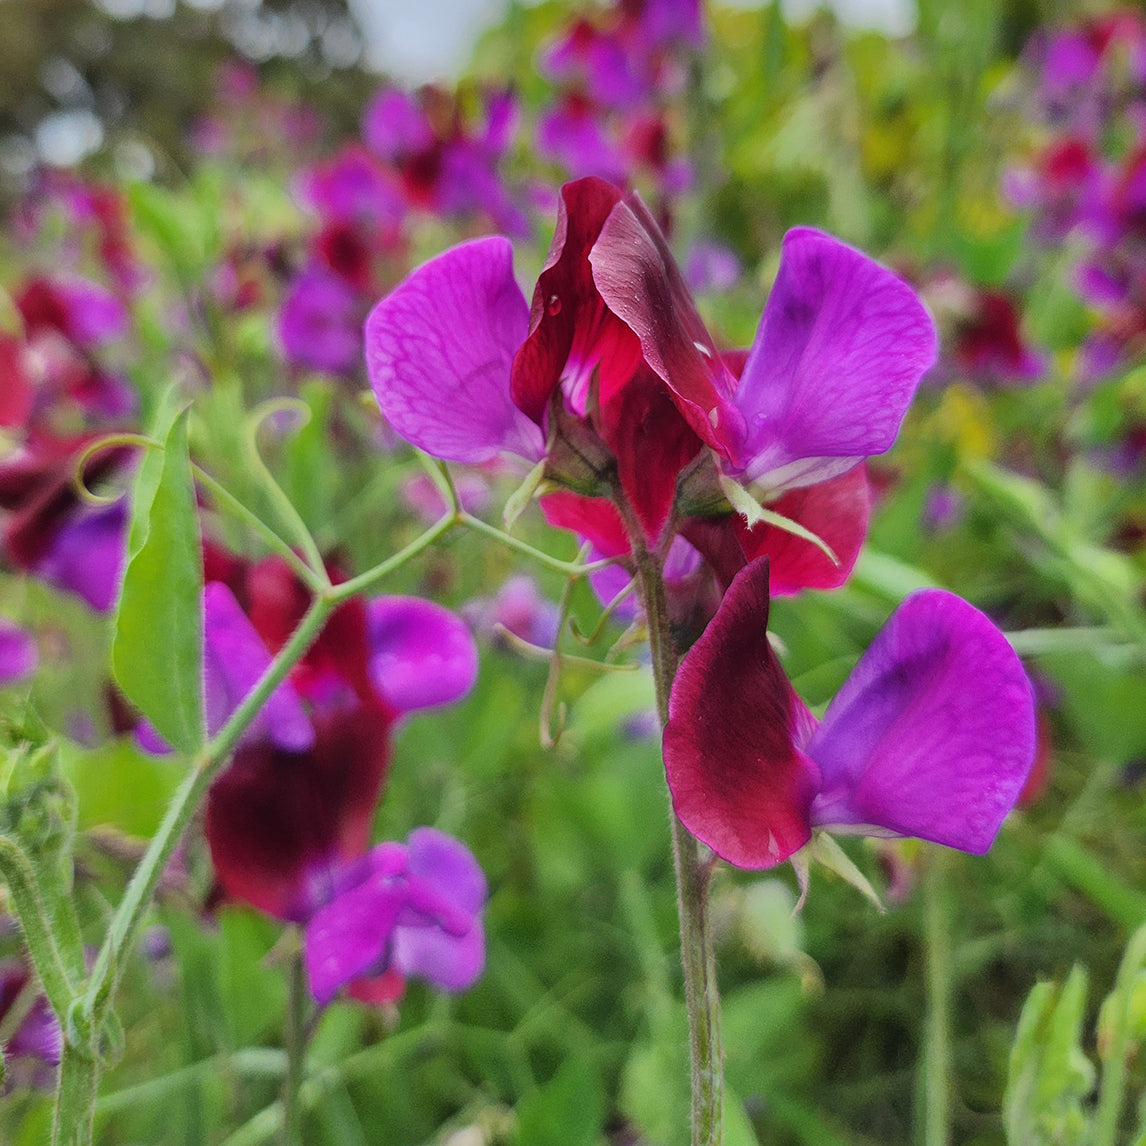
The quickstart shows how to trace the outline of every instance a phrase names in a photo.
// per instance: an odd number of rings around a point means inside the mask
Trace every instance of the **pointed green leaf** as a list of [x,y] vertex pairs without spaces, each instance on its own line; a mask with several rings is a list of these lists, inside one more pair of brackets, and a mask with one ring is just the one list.
[[830,870],[869,899],[882,915],[886,910],[881,899],[866,877],[847,855],[837,841],[830,835],[822,831],[815,834],[811,848],[811,856],[819,863]]
[[720,475],[720,484],[730,504],[736,512],[745,517],[750,528],[762,522],[801,538],[816,546],[836,565],[840,564],[839,558],[831,548],[823,539],[794,520],[766,508],[745,488],[729,477]]
[[506,501],[503,511],[503,522],[506,530],[511,531],[517,520],[527,507],[537,490],[543,478],[547,461],[543,459],[534,466],[521,484]]
[[583,1059],[569,1058],[550,1081],[524,1098],[518,1105],[517,1142],[525,1146],[591,1146],[600,1140],[604,1118],[605,1103],[602,1085],[594,1070]]
[[134,488],[127,558],[112,647],[112,668],[119,687],[171,745],[181,752],[192,754],[205,739],[202,690],[201,544],[187,441],[187,409],[174,414],[170,396],[158,417],[154,436],[165,443],[163,449],[145,453]]

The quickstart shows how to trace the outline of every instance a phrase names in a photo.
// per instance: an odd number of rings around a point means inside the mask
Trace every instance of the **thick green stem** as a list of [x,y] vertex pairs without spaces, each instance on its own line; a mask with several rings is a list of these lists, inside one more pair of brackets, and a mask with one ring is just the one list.
[[923,1146],[947,1146],[950,1140],[950,1103],[951,1081],[950,1042],[950,1013],[953,982],[949,909],[947,889],[947,855],[938,848],[931,850],[923,880],[924,931],[926,947],[926,985],[927,1005],[921,1087],[924,1105]]
[[42,897],[31,861],[19,846],[8,837],[0,836],[0,875],[7,886],[9,897],[14,907],[34,966],[50,1005],[59,1018],[63,1019],[73,994],[73,985],[55,939],[50,918]]
[[[674,814],[671,818],[674,861],[677,883],[682,962],[690,1038],[692,1146],[717,1146],[723,1139],[723,1057],[713,939],[708,921],[709,871],[697,841]],[[669,698],[679,659],[669,627],[661,559],[646,548],[638,525],[630,534],[647,619],[658,712],[662,729],[668,720]]]
[[283,1146],[302,1146],[300,1091],[304,1074],[307,1041],[306,1016],[308,997],[305,969],[301,951],[291,959],[286,1035],[287,1069],[283,1086]]
[[62,1055],[51,1139],[52,1146],[90,1146],[93,1138],[93,1119],[99,1071],[97,1059],[90,1052],[90,1048],[79,1048],[65,1043]]

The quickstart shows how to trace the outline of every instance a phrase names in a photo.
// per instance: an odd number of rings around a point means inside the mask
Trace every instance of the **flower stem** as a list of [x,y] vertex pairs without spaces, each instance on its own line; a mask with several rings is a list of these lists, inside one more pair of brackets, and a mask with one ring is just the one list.
[[307,986],[302,952],[298,951],[291,959],[286,1032],[287,1067],[283,1087],[283,1146],[302,1146],[301,1121],[302,1109],[298,1099],[304,1073],[307,1038],[306,1022]]
[[[671,820],[686,1004],[690,1034],[692,1146],[717,1146],[723,1139],[723,1057],[714,946],[708,918],[709,872],[697,841],[673,813]],[[679,659],[669,626],[661,559],[646,548],[639,525],[629,531],[648,625],[658,714],[662,729],[669,719],[669,698]]]
[[950,1014],[952,983],[951,937],[947,888],[947,855],[937,847],[930,850],[923,880],[924,926],[926,949],[926,991],[927,1003],[921,1086],[924,1105],[924,1124],[923,1141],[926,1146],[947,1146],[950,1140],[950,1099],[951,1077],[950,1048]]

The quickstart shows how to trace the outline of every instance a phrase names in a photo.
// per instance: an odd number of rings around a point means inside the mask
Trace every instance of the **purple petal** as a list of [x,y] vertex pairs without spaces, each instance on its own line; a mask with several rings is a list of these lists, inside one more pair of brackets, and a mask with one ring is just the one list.
[[475,918],[471,927],[464,935],[454,936],[437,927],[398,927],[394,932],[393,966],[407,977],[417,976],[426,979],[446,991],[462,991],[471,986],[483,972],[485,955],[484,933],[481,921]]
[[405,884],[384,873],[370,875],[364,882],[337,895],[332,901],[315,912],[305,927],[305,963],[311,992],[320,1004],[327,1004],[341,987],[379,963],[386,956],[397,918],[407,900]]
[[477,462],[491,459],[504,450],[534,461],[543,457],[544,444],[540,429],[515,407],[510,396],[510,371],[514,355],[528,333],[529,309],[513,275],[512,248],[505,239],[494,237],[465,242],[421,266],[373,309],[366,322],[366,354],[369,377],[383,414],[397,432],[417,447],[445,460]]
[[21,682],[31,676],[35,671],[38,664],[38,655],[36,645],[30,634],[18,626],[0,619],[0,688]]
[[80,509],[58,530],[48,549],[35,565],[35,573],[48,583],[79,595],[95,611],[106,612],[113,607],[118,593],[124,552],[125,507],[120,503],[96,509]]
[[470,850],[458,840],[431,827],[422,827],[412,830],[407,838],[409,850],[409,868],[411,875],[420,877],[434,884],[448,901],[461,911],[475,915],[484,904],[487,894],[487,882],[483,871]]
[[[3,1051],[7,1058],[34,1056],[53,1066],[59,1064],[62,1047],[62,1034],[60,1026],[45,997],[39,995],[15,1031],[11,1033]],[[30,974],[24,964],[17,960],[5,960],[0,965],[0,1022],[8,1017],[8,1013],[27,985]]]
[[397,88],[383,88],[371,99],[362,117],[362,137],[372,152],[383,159],[394,161],[402,156],[429,148],[434,142],[433,130],[423,111],[411,96]]
[[[221,582],[212,582],[204,587],[204,666],[207,727],[213,736],[262,676],[271,663],[270,653],[228,587]],[[315,741],[314,729],[294,688],[285,680],[274,692],[249,729],[246,739],[265,736],[282,749],[301,752],[311,748]]]
[[86,349],[118,339],[125,333],[128,319],[124,307],[115,297],[102,287],[85,279],[75,278],[56,283],[56,289],[68,313],[68,331],[76,344]]
[[353,368],[360,359],[361,345],[358,302],[352,289],[339,278],[321,269],[307,270],[293,282],[282,304],[278,317],[278,333],[284,352],[290,361],[303,367],[335,373],[343,373]]
[[820,767],[824,782],[812,810],[813,822],[823,825],[867,825],[977,853],[986,851],[1018,796],[1035,757],[1035,725],[1032,690],[1018,657],[988,617],[958,597],[942,590],[925,590],[905,599],[857,665],[804,749]]
[[800,227],[785,235],[779,272],[741,378],[735,401],[749,426],[740,461],[751,481],[770,474],[772,486],[811,484],[846,471],[857,460],[890,448],[919,380],[935,361],[937,346],[933,322],[910,287],[886,269],[833,237]]
[[464,622],[448,609],[416,597],[395,596],[375,599],[367,603],[370,681],[378,693],[395,711],[404,712],[449,703],[465,695],[473,685],[478,672],[478,654],[473,638]]

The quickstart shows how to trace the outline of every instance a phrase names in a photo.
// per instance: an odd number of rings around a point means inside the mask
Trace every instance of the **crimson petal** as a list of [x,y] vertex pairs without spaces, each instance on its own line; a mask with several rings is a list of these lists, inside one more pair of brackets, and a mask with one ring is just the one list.
[[851,573],[865,539],[870,511],[870,495],[865,464],[861,464],[834,479],[790,491],[767,505],[769,509],[802,525],[827,543],[840,561],[836,565],[818,546],[786,530],[762,522],[749,530],[739,514],[732,517],[748,561],[767,554],[771,561],[771,591],[773,595],[789,595],[806,588],[831,589],[844,585]]
[[818,767],[795,747],[813,720],[793,691],[769,643],[766,628],[768,609],[768,560],[762,557],[745,568],[733,581],[711,623],[681,663],[671,692],[669,721],[664,732],[664,758],[675,811],[689,831],[729,862],[748,869],[774,866],[805,844],[811,835],[810,811],[819,781]]
[[207,798],[205,828],[218,879],[227,893],[279,918],[303,920],[329,895],[336,868],[366,851],[372,818],[389,759],[392,716],[379,706],[362,705],[315,717],[315,745],[310,751],[288,751],[266,741],[240,748],[229,768],[212,785]]
[[589,177],[566,184],[561,191],[557,225],[546,262],[534,290],[527,337],[513,360],[511,390],[517,407],[540,426],[554,392],[563,379],[569,380],[571,404],[578,416],[585,413],[588,383],[594,368],[599,370],[603,387],[619,386],[630,376],[640,360],[640,346],[632,331],[607,308],[595,285],[588,255],[621,191],[600,179]]
[[727,458],[736,453],[744,433],[743,418],[733,403],[734,379],[724,365],[698,312],[657,224],[640,198],[633,194],[613,208],[590,255],[594,280],[605,302],[638,335],[645,359],[669,389],[683,417],[699,437]]

